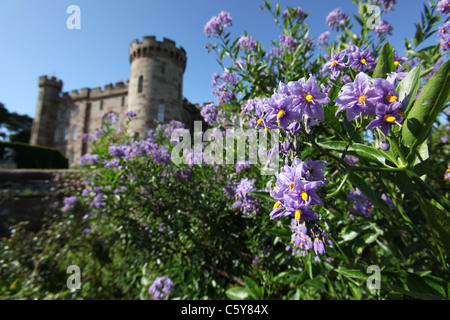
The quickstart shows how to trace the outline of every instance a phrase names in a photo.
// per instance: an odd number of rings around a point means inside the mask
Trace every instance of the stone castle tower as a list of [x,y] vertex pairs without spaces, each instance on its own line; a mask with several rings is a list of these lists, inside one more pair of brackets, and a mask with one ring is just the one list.
[[132,42],[129,52],[129,61],[131,66],[130,81],[107,85],[103,88],[84,88],[67,92],[62,92],[63,82],[55,77],[40,76],[39,81],[39,93],[35,117],[33,123],[30,143],[57,148],[68,158],[70,165],[77,164],[80,157],[90,151],[92,141],[83,137],[89,137],[102,128],[108,119],[104,114],[113,113],[119,118],[118,127],[125,121],[124,112],[128,110],[136,111],[137,116],[131,123],[130,130],[145,138],[149,129],[155,128],[158,123],[166,123],[172,120],[177,120],[185,123],[186,127],[192,130],[195,120],[202,120],[199,105],[193,105],[182,96],[183,76],[187,63],[186,52],[182,47],[177,48],[175,42],[165,38],[161,42],[152,37],[143,37],[141,43],[137,40]]

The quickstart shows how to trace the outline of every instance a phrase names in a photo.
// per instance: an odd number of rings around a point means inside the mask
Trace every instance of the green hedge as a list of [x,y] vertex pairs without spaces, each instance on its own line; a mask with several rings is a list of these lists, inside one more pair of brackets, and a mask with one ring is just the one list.
[[46,169],[61,169],[68,168],[68,161],[59,150],[52,148],[16,142],[11,143],[7,142],[0,142],[0,159],[2,159],[6,147],[15,150],[15,155],[14,160],[17,165],[17,168],[24,168],[29,169],[33,168]]

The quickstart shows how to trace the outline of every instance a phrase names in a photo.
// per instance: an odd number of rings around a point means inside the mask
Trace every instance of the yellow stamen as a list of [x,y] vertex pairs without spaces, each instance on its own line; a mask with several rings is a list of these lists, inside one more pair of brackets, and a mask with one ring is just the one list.
[[301,212],[302,214],[301,210],[295,210],[295,220],[299,221],[301,217]]
[[282,202],[278,201],[274,204],[273,209],[279,208],[278,207],[282,204],[280,203]]
[[269,130],[266,126],[265,128],[265,132],[268,132]]
[[366,64],[366,59],[363,58],[359,61],[363,64]]
[[399,65],[399,61],[394,61],[394,66],[395,66]]
[[396,122],[396,118],[394,116],[390,115],[386,115],[384,118],[385,121],[391,123],[392,123]]
[[365,96],[360,96],[359,99],[359,101],[365,105],[365,103],[367,99]]
[[388,95],[386,98],[388,102],[392,103],[393,102],[397,101],[398,98],[396,96],[392,95]]
[[337,62],[335,59],[333,62],[332,60],[331,66],[335,66],[337,63]]
[[258,126],[259,125],[264,121],[261,119],[259,119],[257,122]]
[[305,201],[307,201],[309,198],[309,194],[308,196],[307,192],[303,191],[301,193],[301,198]]
[[280,110],[277,114],[277,119],[278,119],[282,118],[285,114],[285,111],[284,110]]
[[306,96],[305,94],[305,99],[309,102],[313,102],[313,96],[309,94],[307,94]]
[[287,188],[289,189],[293,189],[294,187],[294,183],[290,183],[289,187]]

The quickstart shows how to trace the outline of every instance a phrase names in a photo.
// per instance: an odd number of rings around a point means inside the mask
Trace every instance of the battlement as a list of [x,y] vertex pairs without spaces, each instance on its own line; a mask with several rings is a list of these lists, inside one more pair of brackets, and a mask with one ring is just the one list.
[[155,36],[144,36],[141,42],[137,39],[132,42],[129,53],[130,57],[130,64],[136,59],[143,57],[147,57],[162,56],[172,59],[175,63],[183,67],[183,71],[186,66],[186,52],[183,47],[177,48],[175,41],[167,38],[163,38],[163,41],[158,41]]
[[51,78],[45,75],[39,77],[39,82],[38,80],[39,87],[43,87],[48,86],[53,87],[61,91],[63,84],[62,80],[60,80],[53,76]]
[[100,87],[92,88],[83,88],[79,90],[73,90],[69,92],[63,92],[63,98],[70,98],[74,100],[87,99],[92,99],[103,98],[108,96],[119,95],[127,93],[128,89],[128,85],[129,81],[127,80],[126,84],[122,81],[117,82],[114,84],[111,83],[104,86],[104,88]]

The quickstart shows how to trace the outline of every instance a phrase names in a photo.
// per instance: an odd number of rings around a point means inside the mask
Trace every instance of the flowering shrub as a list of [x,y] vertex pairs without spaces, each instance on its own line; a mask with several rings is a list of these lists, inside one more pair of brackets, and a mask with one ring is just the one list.
[[[189,132],[177,121],[159,125],[143,139],[136,139],[128,133],[128,126],[136,115],[132,110],[126,111],[127,121],[118,128],[116,115],[106,115],[105,127],[89,138],[95,147],[79,163],[85,178],[82,190],[64,195],[59,216],[36,236],[27,238],[18,226],[12,238],[4,240],[5,257],[22,265],[21,272],[12,263],[2,268],[1,297],[11,298],[212,299],[354,299],[428,298],[448,299],[450,224],[449,182],[450,154],[448,134],[450,80],[447,47],[438,42],[446,33],[439,30],[435,45],[420,49],[421,44],[447,23],[446,1],[424,6],[423,18],[414,37],[405,41],[407,55],[403,56],[386,41],[393,29],[386,21],[371,29],[369,4],[359,1],[356,21],[362,27],[358,34],[353,31],[350,16],[340,9],[333,10],[326,19],[329,28],[317,40],[309,36],[308,13],[298,6],[284,10],[265,1],[264,6],[273,16],[281,34],[267,51],[250,33],[231,38],[232,19],[230,13],[222,12],[207,23],[203,31],[210,42],[206,49],[217,54],[221,71],[212,76],[212,87],[218,103],[205,105],[200,112],[211,128],[205,135]],[[68,265],[78,264],[83,271],[83,285],[79,291],[61,289]],[[225,149],[236,161],[228,164],[220,154],[222,143],[230,127],[245,133]],[[257,132],[262,136],[278,131],[278,138],[264,147],[254,149],[252,133]],[[381,287],[367,287],[373,265],[379,267]],[[265,174],[263,160],[268,157],[277,159],[273,174]],[[375,1],[385,11],[393,10],[397,1]],[[21,254],[30,246],[38,258],[34,263]],[[255,154],[261,163],[250,161]],[[332,42],[331,32],[339,34]]]

